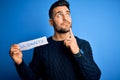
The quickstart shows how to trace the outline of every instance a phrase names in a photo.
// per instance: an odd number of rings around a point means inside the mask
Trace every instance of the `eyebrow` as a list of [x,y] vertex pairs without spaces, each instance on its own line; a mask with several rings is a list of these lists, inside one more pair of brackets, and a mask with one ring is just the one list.
[[[62,13],[62,11],[59,11],[55,13],[55,15],[59,13]],[[65,11],[70,13],[70,11],[69,10]]]
[[62,13],[62,11],[59,11],[55,13],[55,15],[59,13]]

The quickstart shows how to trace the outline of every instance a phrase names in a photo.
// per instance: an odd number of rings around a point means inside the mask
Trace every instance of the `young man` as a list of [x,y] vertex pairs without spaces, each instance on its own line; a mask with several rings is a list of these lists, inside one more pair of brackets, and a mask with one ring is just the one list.
[[60,1],[55,2],[51,7],[49,11],[50,20],[49,21],[51,26],[53,26],[54,30],[54,34],[53,36],[48,38],[48,40],[49,44],[42,46],[36,47],[34,50],[32,61],[30,63],[28,67],[24,62],[22,58],[22,53],[19,49],[19,46],[15,44],[14,46],[13,44],[10,50],[10,55],[15,63],[15,64],[17,71],[22,79],[25,80],[37,80],[41,78],[43,80],[99,80],[100,78],[101,72],[94,60],[92,55],[92,51],[90,45],[88,41],[80,39],[79,38],[74,36],[71,29],[72,27],[72,23],[70,13],[69,4],[68,2],[64,0],[60,0]]

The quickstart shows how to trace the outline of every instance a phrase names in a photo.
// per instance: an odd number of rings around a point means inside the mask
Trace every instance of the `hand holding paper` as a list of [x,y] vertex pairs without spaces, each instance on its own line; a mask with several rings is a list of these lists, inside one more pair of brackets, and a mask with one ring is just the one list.
[[20,63],[21,65],[22,59],[22,51],[24,50],[28,50],[38,46],[42,46],[43,45],[48,44],[47,38],[45,37],[41,37],[43,38],[40,38],[28,41],[17,44],[12,45],[10,49],[10,52],[9,53],[11,57],[14,61],[15,63],[19,65]]

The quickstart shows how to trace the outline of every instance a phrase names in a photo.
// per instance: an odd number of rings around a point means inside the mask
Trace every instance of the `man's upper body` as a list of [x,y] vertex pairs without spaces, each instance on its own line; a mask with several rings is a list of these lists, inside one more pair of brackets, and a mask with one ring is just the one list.
[[97,66],[94,60],[92,55],[92,51],[90,45],[87,41],[80,39],[74,36],[72,32],[72,22],[70,14],[69,5],[69,3],[68,2],[64,0],[59,0],[61,1],[56,1],[51,7],[49,11],[50,20],[49,21],[51,26],[53,26],[54,30],[54,35],[48,39],[49,44],[43,46],[37,47],[34,49],[33,58],[29,66],[26,65],[23,60],[22,57],[23,56],[21,51],[20,50],[18,45],[13,45],[10,50],[10,55],[15,63],[16,65],[17,70],[22,79],[27,80],[35,80],[40,78],[40,77],[44,80],[99,80],[100,78],[101,72],[99,68]]
[[63,41],[56,41],[51,38],[53,37],[49,37],[48,40],[49,44],[43,46],[37,47],[34,50],[32,61],[30,63],[28,67],[22,60],[22,63],[18,65],[16,64],[17,71],[22,79],[25,80],[37,80],[41,78],[44,80],[99,80],[100,76],[100,71],[93,59],[92,54],[91,48],[89,43],[87,41],[80,39],[76,37],[76,38],[79,48],[82,50],[76,54],[73,54],[70,50],[70,49],[66,47],[63,43]]

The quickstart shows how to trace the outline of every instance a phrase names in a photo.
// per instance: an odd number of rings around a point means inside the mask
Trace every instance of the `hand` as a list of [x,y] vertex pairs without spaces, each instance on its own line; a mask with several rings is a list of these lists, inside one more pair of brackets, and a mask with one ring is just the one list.
[[19,65],[22,61],[22,53],[18,45],[17,44],[13,44],[15,45],[12,45],[10,49],[10,53],[9,53],[14,62]]
[[80,50],[77,43],[76,39],[73,34],[71,28],[70,29],[70,33],[68,37],[64,40],[64,45],[65,43],[66,47],[70,48],[70,50],[71,50],[73,54],[77,54],[79,51]]

